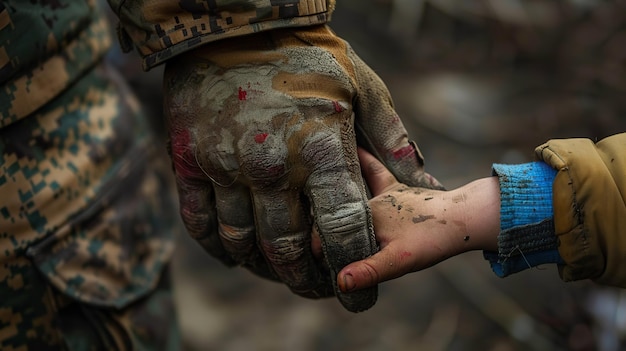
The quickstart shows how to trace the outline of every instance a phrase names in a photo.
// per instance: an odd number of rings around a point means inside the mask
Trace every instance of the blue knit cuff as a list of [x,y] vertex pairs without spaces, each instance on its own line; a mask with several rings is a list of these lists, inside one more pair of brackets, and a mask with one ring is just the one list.
[[514,227],[505,231],[501,231],[498,237],[498,252],[483,251],[484,258],[489,261],[492,269],[497,276],[504,277],[517,272],[540,265],[553,263],[558,264],[565,264],[558,251],[558,240],[554,233],[554,223],[551,218],[538,223]]
[[557,172],[542,161],[515,165],[493,164],[492,174],[499,177],[501,200],[501,209],[500,213],[501,231],[517,226],[540,222],[553,216],[552,199],[552,185]]
[[552,197],[552,185],[557,172],[542,161],[516,165],[493,164],[493,174],[499,176],[501,208],[500,213],[501,228],[498,237],[498,252],[484,252],[484,256],[490,263],[495,274],[502,277],[533,267],[543,264],[553,263],[562,264],[563,261],[558,252],[558,242],[554,232]]
[[556,249],[551,249],[553,250],[532,253],[513,259],[505,260],[503,261],[498,259],[498,254],[494,252],[484,252],[484,257],[490,262],[492,270],[498,277],[505,277],[511,274],[519,272],[539,265],[552,263],[561,264],[565,264]]

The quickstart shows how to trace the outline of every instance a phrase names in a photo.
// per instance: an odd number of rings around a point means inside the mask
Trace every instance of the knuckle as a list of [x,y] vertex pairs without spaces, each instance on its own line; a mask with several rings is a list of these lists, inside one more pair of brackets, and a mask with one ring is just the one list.
[[270,232],[265,235],[273,239],[275,238],[282,237],[293,234],[302,223],[301,221],[292,217],[297,211],[286,202],[284,198],[276,196],[271,196],[276,192],[270,192],[266,195],[259,198],[255,198],[255,208],[259,217],[257,220],[267,226]]
[[222,238],[230,243],[240,246],[242,245],[247,246],[254,244],[254,227],[238,227],[222,224],[220,224],[219,229],[220,235]]
[[269,261],[278,266],[289,264],[300,260],[306,253],[305,248],[308,248],[308,243],[304,238],[297,236],[286,236],[270,240],[261,240],[260,244],[264,253]]
[[239,169],[239,163],[237,159],[234,143],[234,138],[228,129],[222,128],[216,131],[211,131],[203,132],[202,136],[198,138],[197,146],[193,150],[193,154],[188,162],[197,165],[203,176],[208,177],[219,184],[228,184],[232,183],[235,176]]
[[192,136],[188,130],[179,131],[171,133],[169,145],[169,150],[173,168],[177,176],[186,179],[191,179],[201,177],[202,173],[198,164],[195,160],[195,145],[192,141]]
[[336,206],[333,211],[321,215],[318,221],[318,225],[323,237],[328,240],[336,240],[340,238],[343,240],[348,240],[354,237],[355,233],[367,228],[368,218],[365,204],[361,202],[354,202],[352,203],[347,203]]
[[205,204],[197,193],[188,193],[186,194],[181,194],[180,201],[180,208],[179,213],[186,228],[189,233],[194,239],[198,240],[210,235],[210,231],[216,227],[215,215],[206,208]]
[[363,268],[363,274],[369,281],[369,286],[376,285],[379,281],[380,283],[380,278],[381,276],[376,268],[375,264],[373,264],[369,259],[362,262],[364,263]]
[[328,132],[319,131],[314,133],[309,134],[304,141],[301,156],[305,164],[321,169],[329,167],[335,167],[341,160],[343,154],[342,149],[343,149],[342,142],[336,135]]
[[256,241],[254,227],[237,227],[221,224],[219,227],[219,233],[220,239],[225,250],[229,252],[236,261],[241,262],[255,262],[257,254],[255,254],[256,246]]
[[201,239],[209,234],[208,231],[209,227],[210,217],[206,214],[198,214],[191,211],[187,208],[182,208],[180,212],[183,222],[188,232],[191,237],[197,240]]
[[301,294],[310,294],[318,284],[319,280],[319,273],[313,269],[314,264],[310,255],[310,242],[304,237],[297,235],[291,235],[271,240],[263,240],[260,244],[265,257],[279,278],[295,292]]
[[251,137],[246,138],[254,140],[251,142],[244,142],[241,154],[241,169],[246,176],[255,183],[259,185],[270,185],[282,178],[286,171],[286,161],[288,157],[288,151],[286,146],[281,138],[274,135],[269,135],[265,133],[258,133]]

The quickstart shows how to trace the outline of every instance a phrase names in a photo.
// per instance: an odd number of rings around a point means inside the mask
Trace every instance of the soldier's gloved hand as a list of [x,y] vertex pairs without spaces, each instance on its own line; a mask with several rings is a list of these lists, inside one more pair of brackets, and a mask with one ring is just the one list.
[[[257,274],[284,282],[295,293],[309,297],[321,297],[336,294],[345,308],[351,311],[363,311],[376,302],[376,288],[352,293],[340,293],[335,284],[337,273],[348,263],[370,256],[377,251],[367,200],[356,151],[356,132],[363,146],[380,158],[399,180],[411,185],[432,187],[438,185],[434,179],[423,172],[421,158],[416,148],[407,139],[406,131],[394,110],[388,91],[382,82],[354,53],[348,45],[325,26],[276,30],[210,44],[185,54],[167,64],[165,75],[165,110],[170,138],[171,153],[180,197],[180,210],[188,231],[211,254],[226,263],[243,265]],[[318,228],[326,261],[324,266],[314,259],[311,250],[311,229],[314,222]]]

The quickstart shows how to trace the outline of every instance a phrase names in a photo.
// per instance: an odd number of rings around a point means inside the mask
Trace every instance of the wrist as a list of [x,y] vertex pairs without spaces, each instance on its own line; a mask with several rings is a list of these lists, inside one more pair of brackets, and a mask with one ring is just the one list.
[[444,208],[444,216],[452,227],[452,239],[455,244],[457,253],[475,250],[497,250],[497,238],[500,227],[500,202],[498,181],[496,177],[489,177],[477,180],[449,192],[448,202],[450,210]]

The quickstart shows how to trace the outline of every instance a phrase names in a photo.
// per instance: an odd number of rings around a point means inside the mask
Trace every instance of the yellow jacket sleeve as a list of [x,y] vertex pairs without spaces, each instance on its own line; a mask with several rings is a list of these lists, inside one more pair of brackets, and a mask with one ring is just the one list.
[[588,139],[568,139],[552,140],[536,148],[535,152],[537,157],[558,171],[553,188],[553,197],[555,232],[559,241],[559,252],[566,264],[559,267],[559,273],[564,281],[591,279],[599,283],[626,288],[626,267],[624,263],[626,253],[626,133],[620,133],[606,138],[596,143]]

